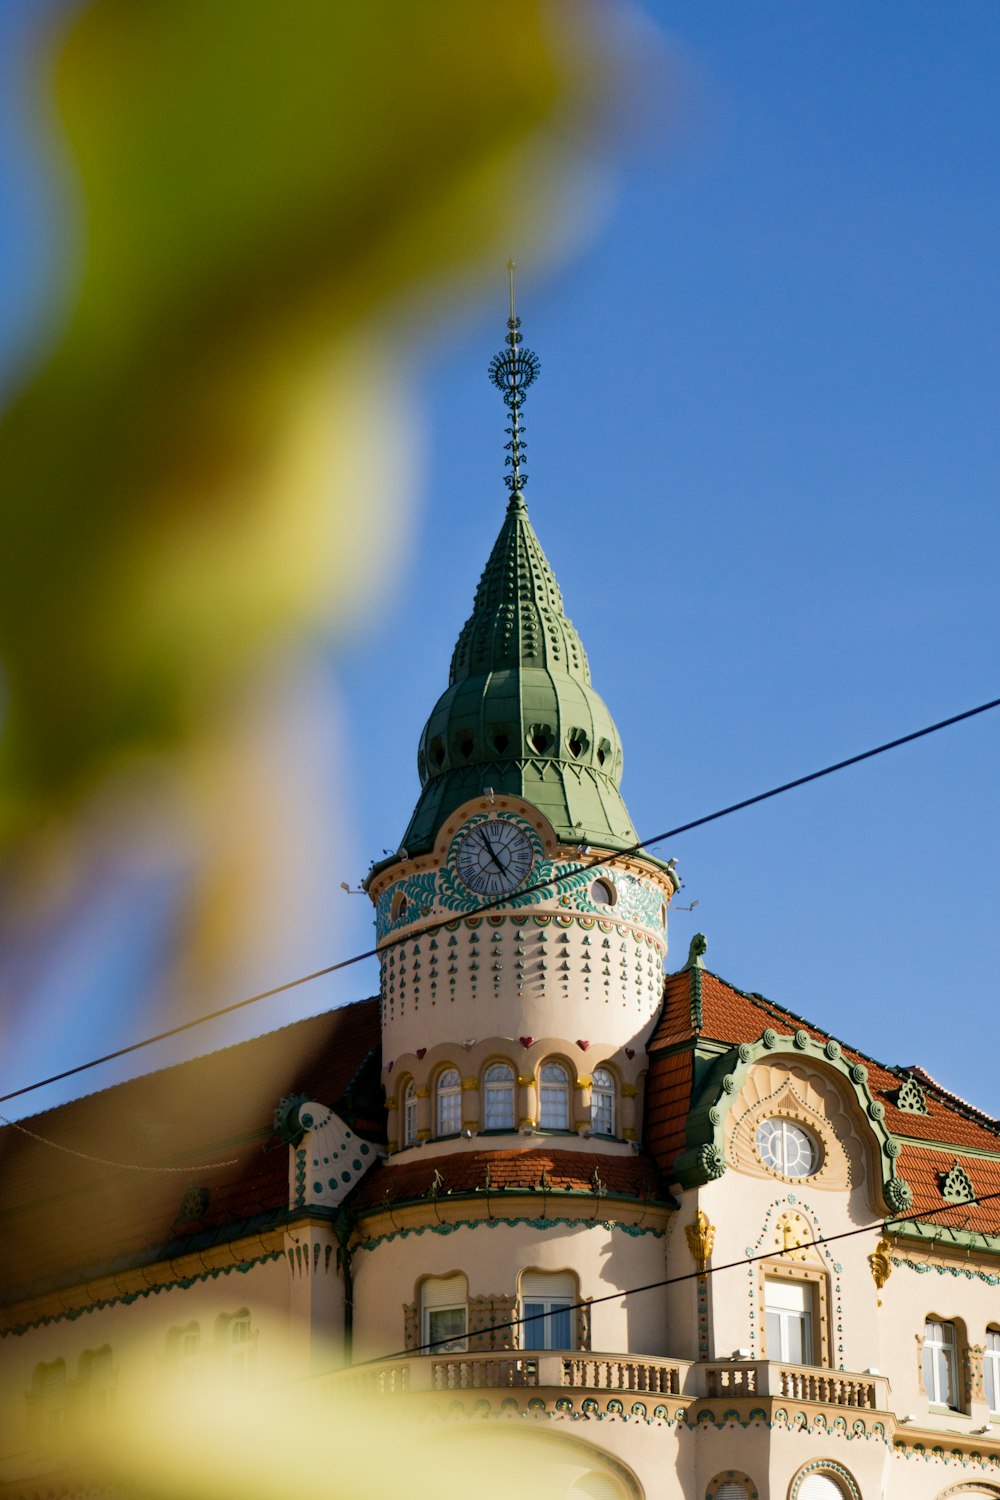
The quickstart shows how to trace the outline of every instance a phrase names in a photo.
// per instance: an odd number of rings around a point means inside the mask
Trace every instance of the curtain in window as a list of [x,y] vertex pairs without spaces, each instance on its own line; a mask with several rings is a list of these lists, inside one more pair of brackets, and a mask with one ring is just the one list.
[[785,1363],[810,1364],[814,1362],[812,1331],[813,1290],[808,1282],[767,1279],[765,1283],[765,1295],[768,1359]]
[[407,1146],[415,1143],[417,1135],[417,1100],[415,1083],[411,1079],[404,1090],[403,1113],[403,1145]]
[[984,1360],[984,1371],[985,1391],[989,1409],[994,1412],[1000,1411],[1000,1331],[991,1328],[987,1333]]
[[594,1134],[615,1135],[615,1088],[613,1076],[607,1069],[599,1068],[593,1072],[592,1083],[591,1127]]
[[796,1492],[796,1500],[845,1500],[845,1490],[839,1482],[828,1474],[816,1473],[806,1477]]
[[495,1064],[487,1069],[484,1078],[484,1128],[490,1130],[513,1129],[515,1125],[515,1076],[512,1068],[504,1064]]
[[426,1350],[427,1354],[438,1355],[465,1351],[467,1347],[467,1321],[468,1289],[466,1276],[460,1274],[443,1278],[428,1278],[421,1285],[422,1335],[421,1342],[435,1346]]
[[925,1336],[923,1350],[923,1374],[925,1387],[929,1400],[933,1403],[957,1408],[957,1373],[954,1323],[929,1320],[925,1324]]
[[573,1349],[576,1342],[574,1335],[575,1315],[571,1309],[578,1298],[576,1277],[571,1273],[553,1273],[527,1272],[521,1278],[522,1317],[532,1320],[522,1324],[522,1347],[527,1350]]
[[461,1130],[461,1082],[459,1073],[455,1068],[444,1069],[439,1076],[437,1086],[437,1133],[439,1137],[459,1134]]
[[539,1122],[542,1129],[560,1129],[564,1130],[569,1128],[569,1078],[566,1070],[560,1063],[546,1063],[541,1067],[540,1090],[540,1113]]

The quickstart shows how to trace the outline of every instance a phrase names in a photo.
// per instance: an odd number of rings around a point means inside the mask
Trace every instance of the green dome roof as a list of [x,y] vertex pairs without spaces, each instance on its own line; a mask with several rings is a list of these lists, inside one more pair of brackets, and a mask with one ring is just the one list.
[[449,686],[428,718],[420,743],[417,762],[423,791],[402,843],[410,856],[430,849],[443,823],[455,809],[490,785],[496,793],[523,798],[548,816],[561,840],[624,849],[637,840],[620,793],[622,750],[618,731],[604,702],[591,687],[589,665],[580,638],[564,611],[561,591],[530,522],[522,494],[513,493],[502,528],[477,588],[472,614],[462,630],[452,658]]

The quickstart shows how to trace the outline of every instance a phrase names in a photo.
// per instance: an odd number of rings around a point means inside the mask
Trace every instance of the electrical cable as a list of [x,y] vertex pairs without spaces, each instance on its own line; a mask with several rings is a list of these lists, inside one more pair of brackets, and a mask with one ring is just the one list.
[[[516,898],[556,889],[565,881],[578,878],[581,871],[602,867],[642,853],[645,849],[698,828],[989,711],[1000,707],[999,697],[732,804],[635,843],[622,850],[598,855],[567,873],[516,890]],[[410,932],[364,951],[179,1024],[1,1095],[1,1104],[135,1052],[314,981],[383,954],[412,939]],[[456,917],[449,915],[419,928],[421,937],[441,930]],[[508,904],[513,897],[509,894],[480,905],[472,915],[478,915]]]
[[[811,1248],[833,1244],[863,1234],[891,1234],[897,1225],[918,1220],[923,1221],[944,1210],[979,1205],[1000,1198],[1000,1190],[964,1200],[961,1204],[945,1203],[932,1209],[920,1210],[871,1223],[832,1235],[818,1237],[775,1252],[769,1251],[748,1255],[723,1264],[689,1272],[572,1303],[559,1310],[573,1312],[601,1304],[711,1276],[766,1260],[773,1260]],[[402,1358],[456,1342],[454,1334],[447,1338],[429,1341],[389,1355],[383,1355],[360,1361],[348,1368],[354,1369]],[[507,1330],[551,1316],[546,1311],[475,1329],[475,1337]],[[514,1350],[488,1352],[521,1356],[546,1352],[542,1350]]]

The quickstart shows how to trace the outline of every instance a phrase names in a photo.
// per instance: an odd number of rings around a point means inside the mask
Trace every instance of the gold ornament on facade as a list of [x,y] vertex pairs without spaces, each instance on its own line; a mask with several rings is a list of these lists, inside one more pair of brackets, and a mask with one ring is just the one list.
[[776,1242],[783,1258],[802,1261],[812,1258],[809,1254],[809,1249],[815,1237],[811,1228],[805,1219],[793,1210],[781,1214],[777,1224]]
[[685,1234],[690,1252],[695,1262],[699,1274],[705,1274],[714,1244],[715,1230],[704,1211],[699,1208],[694,1222],[685,1227]]
[[[890,1243],[887,1238],[881,1238],[872,1254],[868,1257],[872,1274],[878,1293],[882,1291],[892,1271],[892,1265],[889,1257]],[[876,1300],[881,1307],[881,1295]]]

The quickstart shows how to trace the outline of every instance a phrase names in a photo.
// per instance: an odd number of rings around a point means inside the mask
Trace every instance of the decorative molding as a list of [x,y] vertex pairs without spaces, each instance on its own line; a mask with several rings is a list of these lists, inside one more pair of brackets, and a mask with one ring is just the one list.
[[685,1235],[690,1252],[695,1262],[699,1274],[705,1274],[713,1248],[716,1229],[711,1225],[705,1212],[699,1209],[693,1222],[685,1226]]
[[726,1119],[755,1062],[784,1053],[807,1058],[838,1073],[855,1098],[879,1147],[883,1202],[894,1213],[904,1213],[912,1204],[912,1189],[896,1170],[900,1147],[884,1123],[884,1106],[874,1098],[868,1086],[868,1069],[862,1064],[848,1062],[835,1040],[814,1039],[802,1027],[793,1034],[782,1035],[767,1027],[756,1042],[729,1048],[710,1066],[705,1084],[689,1112],[686,1129],[686,1143],[673,1168],[675,1179],[684,1187],[696,1187],[724,1174],[726,1167],[724,1147]]
[[561,1227],[588,1229],[600,1228],[605,1232],[620,1231],[633,1238],[648,1235],[664,1239],[667,1230],[653,1226],[627,1225],[615,1220],[573,1219],[561,1217],[532,1218],[526,1217],[503,1217],[505,1218],[461,1219],[447,1223],[420,1225],[398,1229],[355,1242],[352,1249],[372,1251],[382,1244],[427,1233],[447,1235],[462,1229],[470,1229],[527,1226],[540,1231]]
[[881,1293],[892,1271],[892,1262],[889,1255],[890,1247],[890,1241],[883,1237],[878,1242],[875,1251],[870,1254],[868,1259],[878,1295],[877,1300],[877,1305],[882,1306]]

